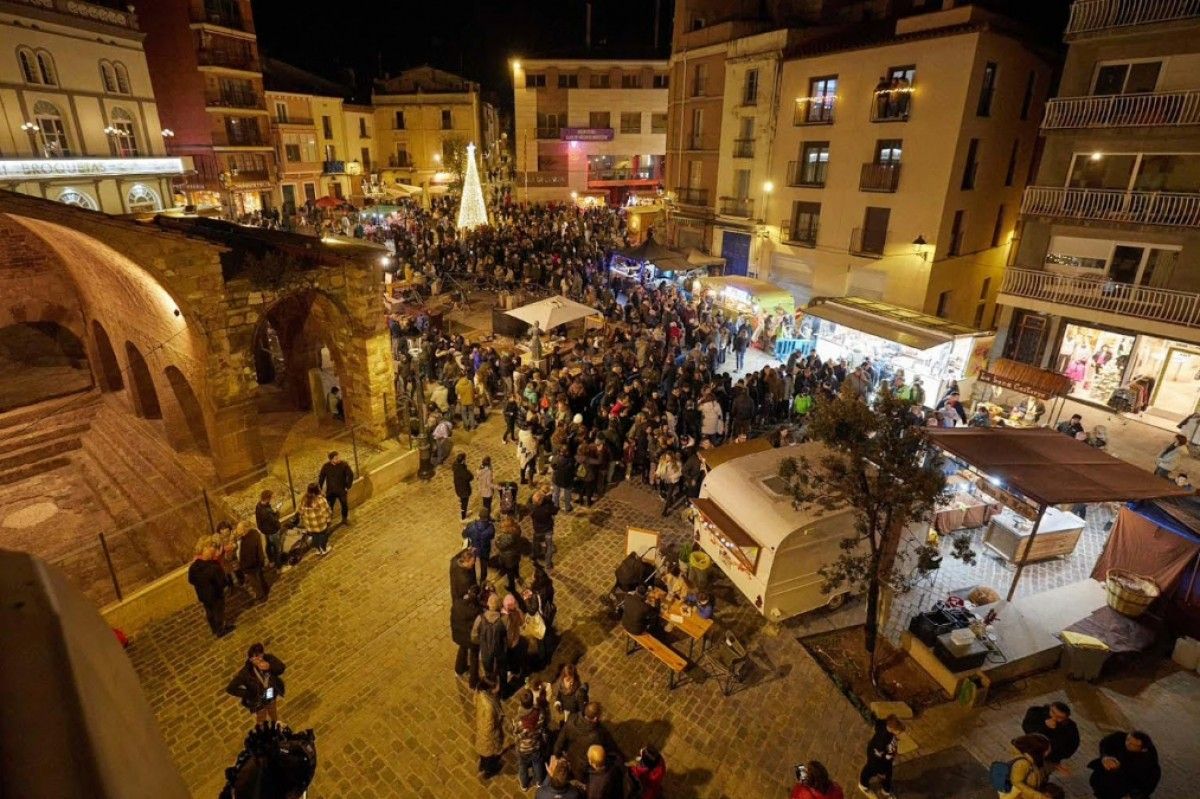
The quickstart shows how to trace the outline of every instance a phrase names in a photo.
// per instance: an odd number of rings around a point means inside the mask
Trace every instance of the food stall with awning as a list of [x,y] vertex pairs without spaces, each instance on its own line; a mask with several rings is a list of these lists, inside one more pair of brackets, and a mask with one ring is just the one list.
[[[997,598],[1005,586],[985,584],[991,569],[968,572],[985,583],[971,587],[950,586],[948,598],[964,606],[969,620],[935,606],[914,617],[901,639],[904,649],[953,696],[965,680],[982,673],[988,683],[1007,682],[1056,665],[1066,643],[1079,641],[1078,635],[1090,635],[1107,646],[1102,629],[1131,626],[1120,605],[1113,602],[1114,586],[1088,579],[1064,583],[1049,590],[1015,596],[1026,567],[1035,562],[1070,557],[1086,523],[1073,509],[1092,504],[1182,496],[1191,492],[1167,480],[1047,428],[1003,428],[928,429],[929,441],[944,452],[955,482],[969,487],[980,500],[1000,507],[982,532],[980,557],[999,557],[1013,567],[1005,599]],[[1047,565],[1039,565],[1038,586],[1048,579]],[[954,573],[955,580],[964,580],[963,568]],[[1069,579],[1074,570],[1061,573]]]
[[[1071,379],[1059,373],[1011,360],[1000,358],[975,375],[976,381],[972,411],[981,407],[988,411],[992,424],[1019,427],[1044,425],[1052,421],[1061,411],[1063,397],[1070,393],[1072,385]],[[1057,399],[1057,410],[1052,411],[1050,406],[1054,405]]]
[[844,358],[851,367],[868,358],[885,371],[903,369],[907,384],[915,375],[921,378],[925,391],[926,404],[936,404],[949,381],[965,378],[976,340],[991,334],[908,309],[860,297],[817,297],[805,308],[800,338],[814,340],[816,353],[823,359]]
[[768,281],[742,276],[730,276],[702,277],[695,280],[692,287],[693,293],[704,292],[711,293],[717,305],[732,313],[756,316],[777,313],[781,313],[791,317],[795,312],[795,300],[790,292]]
[[671,249],[655,241],[652,230],[644,241],[637,246],[615,250],[610,260],[610,271],[621,276],[642,281],[653,280],[665,273],[688,272],[692,267],[684,253]]

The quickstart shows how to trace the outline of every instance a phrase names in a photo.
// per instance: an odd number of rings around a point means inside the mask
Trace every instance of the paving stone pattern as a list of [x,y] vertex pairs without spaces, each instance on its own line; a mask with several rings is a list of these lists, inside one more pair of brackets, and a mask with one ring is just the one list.
[[[352,512],[352,526],[335,532],[329,557],[311,557],[278,580],[267,604],[242,609],[235,633],[217,642],[208,634],[198,605],[157,624],[140,635],[129,652],[182,774],[198,798],[215,796],[250,724],[249,716],[222,689],[257,639],[287,663],[288,694],[281,704],[281,718],[295,727],[316,729],[321,764],[310,798],[521,796],[510,754],[503,773],[484,785],[476,775],[470,693],[452,671],[454,648],[449,638],[448,560],[459,545],[461,528],[448,470],[442,469],[431,482],[402,484]],[[644,651],[626,656],[623,635],[601,611],[598,599],[611,585],[629,525],[658,529],[675,538],[687,529],[679,519],[663,520],[652,497],[627,502],[609,495],[590,510],[560,520],[555,573],[562,639],[554,663],[576,658],[620,745],[630,754],[649,741],[662,747],[669,767],[668,796],[743,799],[787,795],[792,764],[814,756],[826,763],[843,786],[853,786],[869,729],[795,639],[806,631],[845,625],[850,616],[819,614],[776,633],[725,584],[717,584],[718,619],[747,643],[757,662],[749,685],[725,698],[716,682],[693,669],[686,683],[668,693],[666,671]],[[493,417],[465,448],[473,467],[485,453],[492,455],[499,481],[515,477],[515,449],[499,444],[499,418]]]

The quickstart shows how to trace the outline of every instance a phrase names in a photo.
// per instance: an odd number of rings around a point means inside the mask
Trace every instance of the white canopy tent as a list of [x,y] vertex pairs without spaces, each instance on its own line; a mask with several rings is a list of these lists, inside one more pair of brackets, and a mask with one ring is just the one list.
[[531,325],[537,323],[543,332],[582,318],[600,315],[600,312],[595,309],[561,296],[554,296],[517,308],[506,313]]

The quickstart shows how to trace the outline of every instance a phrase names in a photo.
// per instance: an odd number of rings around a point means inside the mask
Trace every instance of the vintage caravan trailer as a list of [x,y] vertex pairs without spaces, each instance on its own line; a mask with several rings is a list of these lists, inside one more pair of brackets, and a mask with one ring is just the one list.
[[695,533],[702,548],[764,616],[776,622],[820,607],[839,607],[850,588],[844,585],[832,593],[822,593],[823,579],[818,572],[822,566],[833,563],[841,552],[841,540],[853,534],[853,512],[850,508],[829,511],[818,508],[798,510],[793,505],[784,480],[778,476],[780,463],[787,457],[804,457],[815,465],[827,450],[816,442],[755,452],[720,463],[707,474],[697,499],[693,500]]

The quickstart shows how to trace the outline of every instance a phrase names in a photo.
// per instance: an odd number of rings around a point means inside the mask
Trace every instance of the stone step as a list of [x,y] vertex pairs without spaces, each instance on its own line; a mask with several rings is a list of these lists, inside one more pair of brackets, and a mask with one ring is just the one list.
[[72,462],[70,457],[64,455],[47,458],[33,463],[17,466],[7,469],[0,470],[0,483],[7,484],[35,478],[55,470],[71,466]]
[[[24,406],[0,413],[0,438],[7,438],[12,429],[25,427],[34,423],[39,427],[48,423],[52,420],[78,418],[81,411],[89,414],[94,411],[101,395],[97,390],[91,389],[84,392],[56,398],[33,404]],[[82,395],[91,395],[86,400]]]
[[49,463],[60,459],[67,453],[78,450],[82,447],[81,439],[77,436],[72,438],[55,439],[46,442],[25,447],[0,455],[0,482],[8,482],[20,479],[28,479],[55,467]]
[[58,440],[77,440],[90,428],[90,420],[71,418],[57,425],[39,424],[8,436],[0,430],[0,458],[19,451]]

